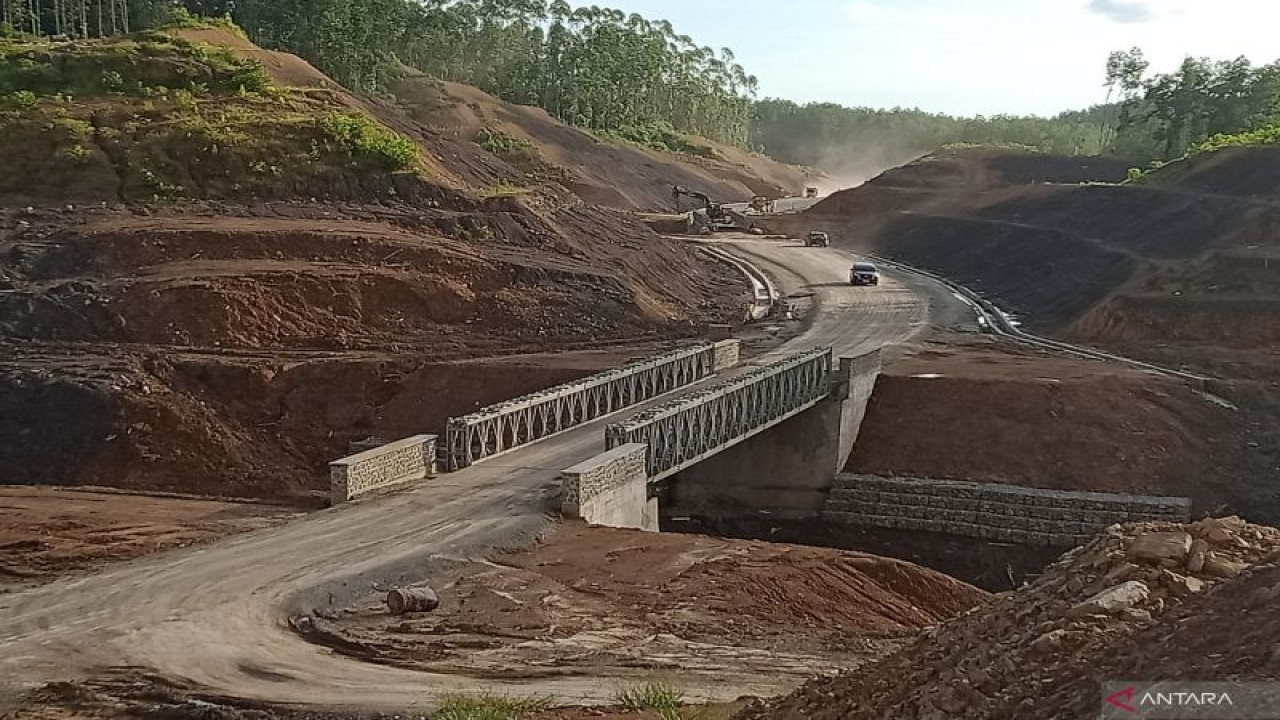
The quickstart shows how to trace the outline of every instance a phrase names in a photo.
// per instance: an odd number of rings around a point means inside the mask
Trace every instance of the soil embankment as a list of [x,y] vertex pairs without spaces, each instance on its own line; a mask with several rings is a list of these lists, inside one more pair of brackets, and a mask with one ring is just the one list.
[[985,593],[936,572],[902,561],[832,550],[567,525],[536,547],[499,557],[492,566],[461,569],[456,579],[436,585],[442,608],[429,615],[402,617],[390,616],[380,600],[334,622],[317,620],[319,632],[333,640],[335,648],[378,662],[433,671],[497,677],[585,676],[641,679],[653,672],[676,673],[686,687],[721,673],[760,672],[784,678],[826,672],[829,666],[851,667],[877,656],[920,630],[971,608],[985,599]]
[[[840,677],[815,680],[792,696],[746,710],[738,720],[857,720],[863,718],[992,718],[1087,717],[1097,713],[1101,700],[1098,683],[1137,677],[1192,681],[1216,678],[1262,681],[1280,678],[1274,643],[1277,631],[1276,595],[1280,533],[1272,528],[1248,525],[1235,517],[1183,526],[1161,524],[1115,527],[1085,546],[1069,552],[1039,578],[921,636],[889,658]],[[1224,621],[1238,629],[1224,633]]]

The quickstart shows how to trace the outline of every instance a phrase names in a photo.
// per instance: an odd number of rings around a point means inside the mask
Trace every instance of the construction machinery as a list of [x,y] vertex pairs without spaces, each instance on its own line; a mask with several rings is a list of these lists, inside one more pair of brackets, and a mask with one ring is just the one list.
[[804,195],[805,198],[818,198],[818,187],[806,187]]
[[730,220],[722,204],[712,199],[705,194],[682,186],[673,186],[672,194],[677,212],[681,212],[680,196],[687,196],[701,202],[703,206],[701,209],[705,210],[713,223],[728,223]]
[[754,196],[751,201],[750,206],[753,211],[762,214],[769,214],[775,212],[775,201],[765,196]]
[[818,231],[810,231],[805,237],[805,247],[829,247],[829,236],[826,232]]

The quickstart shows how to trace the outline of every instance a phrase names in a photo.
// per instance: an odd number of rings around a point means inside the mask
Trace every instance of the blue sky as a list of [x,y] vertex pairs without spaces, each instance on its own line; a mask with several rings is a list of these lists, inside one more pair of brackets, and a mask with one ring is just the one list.
[[1031,113],[1044,115],[1101,102],[1106,97],[1102,84],[1106,58],[1112,50],[1142,47],[1157,72],[1173,70],[1186,55],[1228,59],[1243,55],[1260,64],[1280,59],[1280,0],[595,0],[599,4],[673,22],[678,32],[692,36],[700,45],[732,48],[745,68],[761,80],[761,95],[879,107],[920,107],[927,110],[962,114]]

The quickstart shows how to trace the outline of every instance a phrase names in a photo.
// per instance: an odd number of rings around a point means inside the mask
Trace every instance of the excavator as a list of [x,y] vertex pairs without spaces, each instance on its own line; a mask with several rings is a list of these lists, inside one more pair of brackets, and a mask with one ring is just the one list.
[[677,212],[681,210],[680,196],[687,196],[701,202],[710,219],[714,223],[723,223],[728,222],[729,218],[724,209],[722,204],[713,200],[705,194],[682,186],[673,186],[672,194]]

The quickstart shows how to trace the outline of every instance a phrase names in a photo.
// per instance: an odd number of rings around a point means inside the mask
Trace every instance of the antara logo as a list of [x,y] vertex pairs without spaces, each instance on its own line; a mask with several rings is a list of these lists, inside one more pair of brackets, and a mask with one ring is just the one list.
[[1108,696],[1103,700],[1109,705],[1129,713],[1139,713],[1139,708],[1148,709],[1179,707],[1226,707],[1236,705],[1228,692],[1160,692],[1146,691],[1139,696],[1137,688],[1130,686]]
[[1137,709],[1133,704],[1134,698],[1136,694],[1136,688],[1132,687],[1128,687],[1105,698],[1105,702],[1115,707],[1130,713],[1136,713]]
[[1225,692],[1145,692],[1141,698],[1140,707],[1198,707],[1207,706],[1211,707],[1234,706],[1234,702],[1229,694]]

